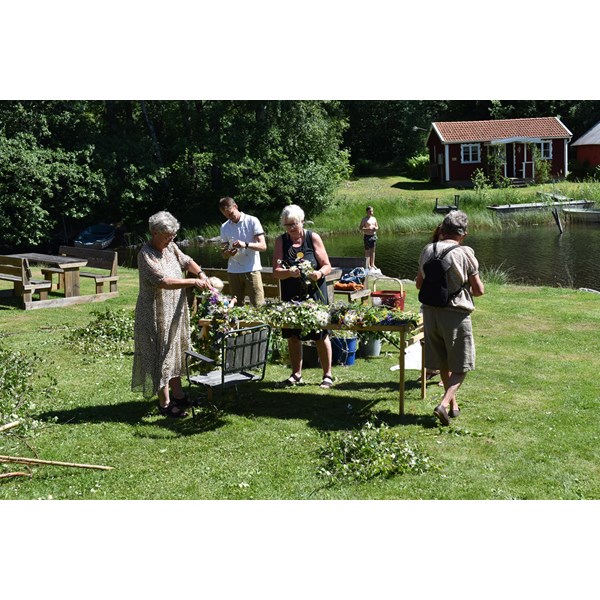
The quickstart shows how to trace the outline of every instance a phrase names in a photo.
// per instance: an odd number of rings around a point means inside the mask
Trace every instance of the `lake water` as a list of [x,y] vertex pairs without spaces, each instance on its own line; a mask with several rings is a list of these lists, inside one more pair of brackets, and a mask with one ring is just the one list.
[[[509,273],[511,282],[559,287],[588,288],[600,290],[600,263],[599,258],[600,226],[580,224],[565,224],[564,234],[560,234],[556,226],[537,226],[497,231],[475,231],[466,238],[465,244],[472,247],[482,267],[499,268]],[[430,238],[430,234],[388,234],[384,232],[378,237],[376,263],[385,276],[415,279],[420,251]],[[362,236],[358,235],[328,236],[324,240],[329,255],[334,256],[363,256]],[[220,248],[215,245],[205,245],[200,247],[189,247],[183,249],[205,267],[226,267],[226,261],[220,256]],[[263,266],[271,266],[272,246],[263,256]]]

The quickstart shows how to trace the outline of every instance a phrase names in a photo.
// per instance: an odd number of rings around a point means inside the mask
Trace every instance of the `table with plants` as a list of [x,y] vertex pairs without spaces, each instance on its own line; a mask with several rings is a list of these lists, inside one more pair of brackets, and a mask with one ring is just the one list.
[[[192,317],[192,340],[195,347],[205,354],[216,358],[219,339],[227,331],[260,323],[268,323],[275,331],[283,328],[300,329],[303,334],[320,329],[335,331],[352,331],[362,333],[370,332],[376,336],[382,336],[389,340],[390,335],[397,336],[394,342],[399,351],[399,414],[404,416],[405,352],[407,346],[423,340],[423,323],[421,314],[387,306],[371,306],[355,302],[351,303],[341,302],[326,305],[309,300],[298,302],[270,302],[262,306],[256,307],[250,305],[232,306],[229,300],[217,293],[205,290],[198,293],[195,313]],[[421,363],[421,397],[425,398],[426,393],[423,360]]]

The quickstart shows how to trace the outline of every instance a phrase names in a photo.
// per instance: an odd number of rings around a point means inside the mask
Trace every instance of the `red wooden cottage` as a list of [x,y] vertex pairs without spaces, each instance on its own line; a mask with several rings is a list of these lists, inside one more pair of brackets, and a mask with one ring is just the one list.
[[576,161],[587,167],[595,167],[600,165],[600,122],[599,122],[576,141],[571,144],[571,146],[576,148]]
[[532,179],[536,173],[533,157],[533,145],[537,146],[543,159],[551,161],[550,175],[554,178],[564,178],[567,174],[567,150],[572,134],[557,117],[529,118],[450,122],[434,122],[429,133],[427,143],[430,161],[430,178],[434,181],[447,185],[470,185],[472,176],[476,169],[482,169],[487,175],[491,153],[495,152],[502,162],[505,177],[513,179]]

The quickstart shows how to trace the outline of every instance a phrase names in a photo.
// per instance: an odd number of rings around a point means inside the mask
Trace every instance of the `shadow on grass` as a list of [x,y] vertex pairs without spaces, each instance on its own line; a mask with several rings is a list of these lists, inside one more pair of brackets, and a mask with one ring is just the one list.
[[[425,414],[407,414],[400,416],[387,409],[373,410],[380,402],[389,402],[389,393],[397,392],[398,388],[394,383],[375,385],[371,383],[344,383],[336,385],[331,391],[321,390],[317,385],[305,385],[282,389],[274,388],[272,383],[253,384],[251,393],[245,393],[237,398],[231,396],[217,399],[217,403],[225,413],[250,418],[299,419],[307,422],[310,427],[323,431],[333,431],[360,428],[368,421],[378,420],[391,426],[406,425],[417,425],[428,428],[435,427],[435,418],[431,415],[428,404],[424,403]],[[354,391],[354,395],[336,395],[335,389],[342,391]],[[412,387],[420,388],[420,384],[413,382],[407,382],[406,391]]]
[[145,400],[139,401],[129,401],[117,404],[85,406],[76,408],[51,411],[47,411],[39,414],[36,418],[43,420],[58,419],[58,424],[73,424],[90,423],[119,422],[133,425],[138,424],[155,409],[156,404]]
[[391,186],[392,188],[410,191],[430,191],[440,193],[440,185],[427,181],[413,181],[403,182],[401,181],[396,183]]
[[[166,429],[178,435],[189,435],[217,429],[225,424],[222,414],[219,410],[196,410],[196,419],[186,418],[181,419],[165,418],[158,413],[156,400],[125,401],[118,404],[88,406],[64,410],[48,411],[38,414],[36,418],[44,421],[58,418],[57,425],[73,425],[85,423],[122,423],[143,428],[158,428]],[[138,430],[139,437],[161,437],[152,434],[148,429],[149,435],[141,435]]]
[[[368,421],[378,420],[390,426],[413,425],[430,428],[435,426],[435,419],[429,411],[429,403],[424,403],[422,408],[426,414],[407,414],[401,416],[388,409],[374,410],[379,403],[386,402],[398,391],[398,385],[394,382],[380,384],[351,382],[338,384],[331,390],[322,390],[316,385],[301,385],[292,389],[275,387],[273,382],[262,382],[239,387],[238,394],[231,390],[222,395],[216,394],[214,403],[210,405],[200,399],[193,418],[189,417],[181,419],[165,418],[158,414],[156,400],[127,401],[118,404],[86,406],[40,413],[36,418],[43,420],[58,419],[58,425],[89,423],[122,423],[136,427],[136,434],[140,437],[161,437],[160,430],[182,436],[194,435],[218,429],[227,424],[227,414],[246,418],[299,419],[307,422],[310,427],[323,431],[333,431],[360,428]],[[407,381],[405,387],[407,391],[420,387],[419,382]],[[198,389],[192,389],[192,398],[198,398]],[[336,389],[345,394],[341,395],[336,394]]]

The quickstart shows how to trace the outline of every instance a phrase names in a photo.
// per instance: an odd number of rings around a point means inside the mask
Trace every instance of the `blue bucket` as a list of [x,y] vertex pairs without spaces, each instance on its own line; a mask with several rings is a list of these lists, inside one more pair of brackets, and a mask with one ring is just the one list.
[[355,359],[357,346],[357,338],[343,338],[331,337],[332,349],[332,362],[335,364],[339,364],[347,366],[351,366],[355,363]]

